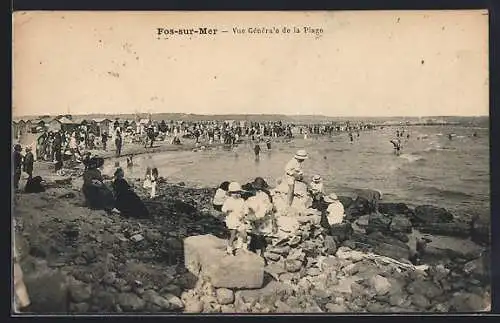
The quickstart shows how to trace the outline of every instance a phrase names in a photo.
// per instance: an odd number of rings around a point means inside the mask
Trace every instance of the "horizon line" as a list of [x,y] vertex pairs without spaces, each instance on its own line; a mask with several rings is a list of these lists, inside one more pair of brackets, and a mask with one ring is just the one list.
[[163,112],[147,113],[149,112],[140,113],[133,112],[127,113],[118,113],[112,114],[95,112],[93,113],[70,113],[48,114],[26,115],[12,115],[12,118],[19,118],[37,116],[62,116],[66,115],[75,116],[81,116],[96,115],[109,116],[132,115],[157,115],[162,114],[196,116],[268,116],[300,117],[315,117],[338,118],[417,118],[440,117],[489,117],[489,114],[469,115],[427,115],[417,116],[411,115],[407,116],[399,115],[377,116],[370,115],[354,116],[332,116],[320,114],[288,114],[276,113],[272,114],[240,113],[213,114],[201,113],[167,112]]

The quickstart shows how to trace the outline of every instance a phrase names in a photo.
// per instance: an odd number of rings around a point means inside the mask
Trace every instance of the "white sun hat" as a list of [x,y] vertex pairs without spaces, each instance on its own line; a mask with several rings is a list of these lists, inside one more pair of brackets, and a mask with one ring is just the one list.
[[299,160],[304,160],[308,158],[307,152],[304,150],[298,150],[295,155],[294,157]]
[[228,192],[240,192],[241,190],[241,185],[239,183],[235,182],[231,182],[229,185],[228,190]]

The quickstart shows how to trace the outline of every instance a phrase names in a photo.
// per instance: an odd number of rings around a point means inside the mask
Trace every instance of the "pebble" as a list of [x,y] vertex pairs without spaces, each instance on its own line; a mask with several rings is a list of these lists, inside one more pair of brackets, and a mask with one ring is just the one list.
[[71,284],[69,288],[70,299],[76,303],[81,303],[86,301],[91,298],[92,292],[91,286],[90,285],[82,284]]
[[182,289],[178,286],[173,284],[170,284],[161,289],[161,294],[168,293],[170,293],[178,297],[180,297],[182,293]]
[[290,259],[286,259],[284,263],[285,268],[288,272],[293,273],[299,272],[302,266],[302,262],[299,260]]
[[414,294],[410,296],[411,303],[422,309],[428,309],[430,306],[431,305],[429,301],[424,295],[420,294]]
[[167,310],[170,309],[170,302],[164,298],[159,295],[158,293],[153,290],[147,290],[143,293],[142,298],[146,301],[153,304],[161,309]]
[[332,303],[328,303],[325,307],[328,312],[337,313],[342,313],[349,312],[348,308],[344,305]]
[[225,288],[220,288],[216,290],[216,295],[218,303],[222,305],[226,305],[231,304],[234,302],[235,298],[234,292],[232,290]]
[[180,298],[172,294],[167,294],[163,296],[171,305],[170,309],[175,310],[183,309],[184,308],[184,304]]
[[130,312],[128,311],[134,312],[142,310],[145,306],[145,301],[136,295],[132,293],[120,293],[117,298],[117,302],[123,310],[123,311]]
[[370,282],[371,286],[376,290],[377,295],[385,295],[389,292],[391,288],[391,284],[388,279],[382,276],[378,275],[371,277]]
[[203,303],[199,300],[194,299],[190,299],[185,302],[184,312],[189,313],[202,313],[203,311]]
[[84,302],[80,303],[71,303],[69,308],[70,312],[77,313],[85,313],[89,311],[90,307],[91,306],[87,303]]

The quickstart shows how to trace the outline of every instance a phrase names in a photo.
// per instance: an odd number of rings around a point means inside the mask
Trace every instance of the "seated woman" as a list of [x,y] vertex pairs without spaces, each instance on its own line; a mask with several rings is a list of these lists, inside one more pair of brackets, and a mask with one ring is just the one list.
[[222,206],[227,198],[227,194],[229,187],[229,181],[223,181],[225,182],[221,183],[216,192],[213,199],[213,208],[218,211],[221,211],[222,207]]
[[113,211],[117,211],[114,207],[114,197],[112,191],[104,184],[100,169],[104,163],[104,159],[99,157],[94,157],[89,160],[88,164],[88,168],[83,175],[83,181],[82,192],[85,198],[87,206],[92,209],[102,209],[109,213]]
[[127,217],[144,218],[149,218],[149,212],[145,205],[136,193],[132,189],[128,183],[124,178],[124,172],[122,168],[117,168],[114,174],[115,178],[112,185],[115,193],[116,198],[115,207],[119,210],[121,214]]
[[28,178],[27,182],[25,186],[24,191],[26,193],[38,193],[45,192],[45,188],[43,185],[44,182],[41,176],[36,176],[32,178]]

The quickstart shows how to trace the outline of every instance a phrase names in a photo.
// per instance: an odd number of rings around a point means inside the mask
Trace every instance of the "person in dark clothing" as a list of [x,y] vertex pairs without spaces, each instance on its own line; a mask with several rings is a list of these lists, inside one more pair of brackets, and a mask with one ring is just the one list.
[[269,139],[266,140],[266,145],[268,150],[271,150],[271,140]]
[[31,179],[32,178],[34,162],[34,157],[31,151],[31,147],[26,147],[25,149],[26,153],[23,162],[23,171],[28,174],[29,177],[27,178]]
[[23,158],[21,154],[21,149],[22,151],[21,145],[17,144],[14,147],[13,157],[14,175],[14,188],[17,190],[19,187],[19,183],[21,176],[22,172]]
[[25,194],[26,193],[38,193],[45,192],[45,188],[43,185],[44,181],[43,180],[40,176],[35,176],[37,177],[30,178],[28,179],[24,189]]
[[88,164],[88,168],[83,175],[83,181],[82,191],[88,207],[92,209],[102,209],[110,213],[114,208],[114,197],[112,192],[103,182],[103,178],[99,169],[104,163],[104,159],[93,157]]
[[[147,130],[147,136],[150,142],[150,148],[154,147],[153,146],[154,141],[155,137],[155,135],[153,127],[149,127]],[[147,140],[146,142],[146,147],[147,145]]]
[[86,152],[84,157],[82,161],[83,164],[85,168],[84,169],[84,170],[88,170],[90,161],[91,159],[91,154],[90,152]]
[[106,132],[103,132],[101,136],[102,143],[103,149],[104,150],[108,149],[107,148],[107,144],[108,136]]
[[119,157],[121,156],[122,144],[122,138],[121,133],[118,129],[116,132],[115,144],[116,148],[116,156]]
[[261,149],[259,144],[256,144],[254,148],[255,158],[256,161],[259,161],[259,158]]
[[143,218],[149,218],[149,212],[145,205],[136,193],[132,189],[128,183],[124,178],[124,172],[122,168],[117,168],[114,174],[115,178],[112,185],[115,193],[116,199],[115,207],[120,211],[121,215],[126,217]]

